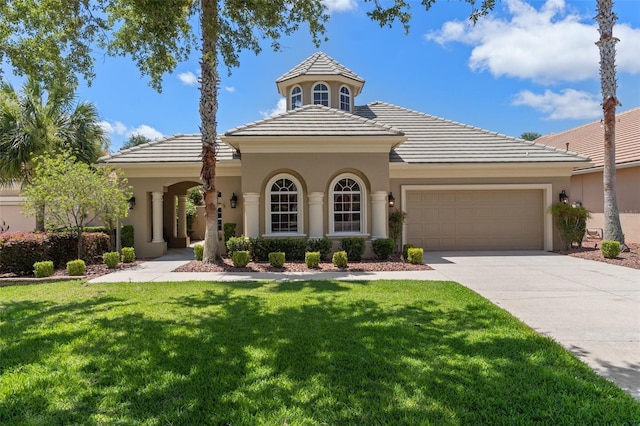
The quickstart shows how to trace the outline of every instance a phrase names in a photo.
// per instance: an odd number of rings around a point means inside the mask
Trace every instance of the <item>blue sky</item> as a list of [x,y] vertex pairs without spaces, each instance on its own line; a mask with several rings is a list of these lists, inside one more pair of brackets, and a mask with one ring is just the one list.
[[[467,21],[471,6],[462,1],[439,0],[428,13],[415,1],[410,33],[406,37],[400,24],[382,29],[365,15],[371,4],[355,0],[326,0],[331,16],[327,34],[329,40],[316,49],[304,28],[295,35],[282,40],[283,51],[272,52],[267,42],[259,56],[245,51],[240,57],[241,66],[232,70],[230,77],[223,68],[219,98],[218,133],[283,111],[283,100],[277,92],[275,80],[319,49],[363,77],[366,82],[357,104],[380,100],[455,121],[513,136],[530,131],[544,134],[562,131],[601,118],[597,40],[599,36],[594,20],[596,0],[498,0],[494,12],[474,26]],[[199,131],[198,98],[198,56],[196,52],[188,62],[179,64],[174,74],[164,76],[163,93],[158,94],[147,85],[148,81],[127,58],[99,58],[96,63],[97,77],[91,87],[82,86],[78,92],[79,99],[95,103],[111,139],[111,151],[117,151],[130,134],[139,133],[155,138],[180,133],[195,133]],[[622,104],[618,112],[640,106],[640,0],[615,0],[614,10],[619,17],[613,34],[621,40],[617,45],[618,96]]]

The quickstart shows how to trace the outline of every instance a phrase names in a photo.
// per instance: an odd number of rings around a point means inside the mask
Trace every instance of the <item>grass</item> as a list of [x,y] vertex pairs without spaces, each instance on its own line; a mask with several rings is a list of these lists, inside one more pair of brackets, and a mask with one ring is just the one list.
[[382,281],[350,283],[333,281],[224,283],[205,282],[84,285],[77,281],[0,289],[0,425],[113,424],[171,425],[224,424],[243,425],[390,424],[640,424],[640,404],[610,382],[604,380],[553,341],[539,335],[497,307],[461,286],[450,282]]

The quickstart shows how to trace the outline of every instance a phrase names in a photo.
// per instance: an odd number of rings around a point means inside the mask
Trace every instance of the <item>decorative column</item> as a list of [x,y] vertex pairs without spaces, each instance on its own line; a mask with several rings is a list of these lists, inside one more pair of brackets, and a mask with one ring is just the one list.
[[178,221],[177,238],[185,238],[187,235],[187,222],[186,205],[186,201],[187,195],[178,195]]
[[309,201],[309,238],[315,239],[319,239],[323,237],[324,224],[323,219],[323,201],[324,193],[320,192],[313,192],[308,195]]
[[244,201],[244,236],[250,238],[255,238],[259,237],[259,193],[243,193]]
[[163,232],[163,192],[152,192],[152,243],[164,243]]
[[376,191],[371,193],[372,219],[372,239],[382,238],[386,238],[387,234],[387,228],[386,224],[387,216],[387,191]]

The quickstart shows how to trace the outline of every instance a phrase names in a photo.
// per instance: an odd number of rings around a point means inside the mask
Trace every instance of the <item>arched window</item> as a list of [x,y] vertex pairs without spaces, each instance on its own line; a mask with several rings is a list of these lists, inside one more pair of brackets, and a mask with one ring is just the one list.
[[329,89],[327,85],[323,83],[317,83],[313,89],[313,103],[317,105],[323,105],[329,107]]
[[332,233],[338,233],[361,234],[365,232],[365,188],[362,182],[355,175],[343,175],[338,177],[332,182],[331,191],[331,205],[330,228]]
[[302,89],[298,86],[297,86],[292,89],[291,94],[290,104],[292,110],[298,108],[302,106]]
[[292,176],[285,174],[280,174],[271,179],[268,183],[266,189],[268,203],[266,207],[266,225],[268,234],[302,234],[302,189],[300,183]]
[[344,111],[350,111],[350,92],[348,87],[344,86],[343,85],[340,89],[340,109]]

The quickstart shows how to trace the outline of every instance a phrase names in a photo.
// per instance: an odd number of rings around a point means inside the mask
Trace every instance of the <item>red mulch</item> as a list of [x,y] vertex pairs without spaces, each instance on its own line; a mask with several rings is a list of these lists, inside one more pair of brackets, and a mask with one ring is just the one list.
[[[574,247],[568,250],[556,251],[559,253],[575,257],[608,263],[610,264],[632,268],[636,269],[640,269],[640,256],[638,253],[638,249],[640,246],[638,243],[627,243],[630,251],[621,252],[618,257],[611,259],[604,258],[600,250],[600,245],[596,242],[584,242],[582,248]],[[594,246],[598,244],[598,249]]]

